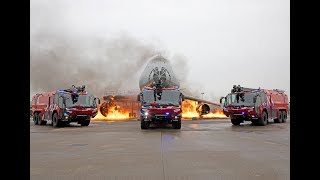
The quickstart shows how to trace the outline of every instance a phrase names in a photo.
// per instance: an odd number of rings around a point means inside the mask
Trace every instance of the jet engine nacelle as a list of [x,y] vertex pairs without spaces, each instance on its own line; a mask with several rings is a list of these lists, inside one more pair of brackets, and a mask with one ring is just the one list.
[[176,77],[168,60],[166,59],[160,55],[155,55],[148,60],[148,63],[145,68],[140,77],[139,82],[139,87],[141,91],[145,86],[149,86],[149,87],[154,83],[159,81],[160,80],[162,82],[161,86],[164,87],[171,87],[175,86],[180,87],[180,84]]
[[99,109],[101,114],[106,117],[107,117],[108,111],[110,107],[116,107],[116,103],[115,105],[114,100],[115,97],[111,95],[107,95],[109,96],[103,96],[102,99],[102,103],[100,105],[100,109]]
[[210,108],[208,104],[199,104],[196,109],[196,110],[200,116],[203,115],[205,115],[209,113],[210,112]]

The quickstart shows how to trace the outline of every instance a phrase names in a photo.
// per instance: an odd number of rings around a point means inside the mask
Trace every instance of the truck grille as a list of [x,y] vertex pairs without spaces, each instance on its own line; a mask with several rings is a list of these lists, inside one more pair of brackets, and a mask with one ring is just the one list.
[[86,115],[77,115],[76,118],[79,119],[87,119],[89,117]]

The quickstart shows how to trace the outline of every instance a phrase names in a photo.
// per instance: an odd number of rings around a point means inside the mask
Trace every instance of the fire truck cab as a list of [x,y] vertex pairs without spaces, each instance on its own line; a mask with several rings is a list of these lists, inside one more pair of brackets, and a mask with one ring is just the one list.
[[181,119],[182,113],[181,104],[184,99],[184,95],[180,91],[179,89],[174,87],[172,88],[157,88],[145,87],[137,97],[137,100],[141,102],[140,118],[141,124],[141,129],[145,129],[149,128],[150,124],[159,124],[163,123],[172,124],[173,129],[181,129]]
[[259,125],[263,126],[268,124],[268,120],[272,120],[276,123],[282,123],[286,122],[288,111],[288,98],[283,90],[273,89],[275,90],[259,89],[245,88],[238,86],[239,87],[234,87],[226,97],[221,97],[220,100],[223,109],[223,113],[230,118],[233,125],[239,125],[245,121],[251,121],[253,125]]
[[73,84],[72,88],[67,89],[63,90],[58,90],[49,92],[41,93],[34,95],[31,102],[32,110],[31,108],[34,124],[37,125],[44,125],[48,122],[55,127],[58,127],[66,125],[72,122],[76,122],[82,126],[88,126],[90,123],[90,119],[97,115],[97,106],[100,102],[100,99],[96,98],[92,95],[87,93],[84,88],[86,86],[79,87],[75,87]]

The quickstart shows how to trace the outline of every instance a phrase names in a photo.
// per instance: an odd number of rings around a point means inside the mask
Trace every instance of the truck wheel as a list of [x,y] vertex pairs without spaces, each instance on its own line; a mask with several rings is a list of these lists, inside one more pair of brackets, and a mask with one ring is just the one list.
[[86,120],[82,122],[81,121],[81,126],[88,126],[90,124],[90,120]]
[[57,113],[54,113],[53,118],[52,122],[53,120],[53,126],[56,127],[60,127],[61,125],[61,123],[59,119],[58,120],[58,116]]
[[282,123],[285,123],[287,119],[287,115],[286,111],[282,111]]
[[141,129],[148,129],[150,124],[147,120],[146,122],[143,120],[141,120]]
[[41,123],[41,120],[42,114],[40,113],[39,112],[37,117],[38,125],[42,124]]
[[240,125],[241,121],[237,119],[231,119],[232,124],[235,125]]
[[35,113],[33,117],[34,125],[38,125],[38,113]]
[[279,111],[279,115],[277,119],[274,119],[274,122],[277,123],[282,123],[283,121],[283,116],[282,111]]
[[267,113],[264,111],[263,110],[262,116],[263,117],[259,118],[258,123],[258,125],[263,126],[267,125],[268,119]]
[[181,129],[181,120],[177,121],[172,122],[172,125],[173,129]]
[[43,120],[42,119],[42,114],[40,113],[39,112],[38,116],[37,120],[38,118],[38,124],[41,125],[45,125],[47,122]]

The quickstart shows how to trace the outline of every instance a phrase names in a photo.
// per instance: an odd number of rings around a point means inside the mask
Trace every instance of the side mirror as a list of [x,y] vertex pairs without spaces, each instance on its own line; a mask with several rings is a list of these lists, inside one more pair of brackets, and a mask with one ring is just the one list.
[[225,97],[221,97],[220,100],[220,105],[222,103],[222,99],[226,98]]
[[66,99],[64,97],[60,96],[59,99],[59,101],[62,101],[62,105],[61,103],[63,109],[64,108],[66,107]]
[[97,104],[100,105],[100,99],[98,98],[94,98],[95,101],[97,101]]
[[257,97],[256,95],[254,98],[253,96],[253,103],[256,103]]
[[137,95],[137,101],[141,102],[140,101],[140,95],[141,94]]
[[185,97],[182,93],[181,95],[181,100],[184,101],[185,99]]

